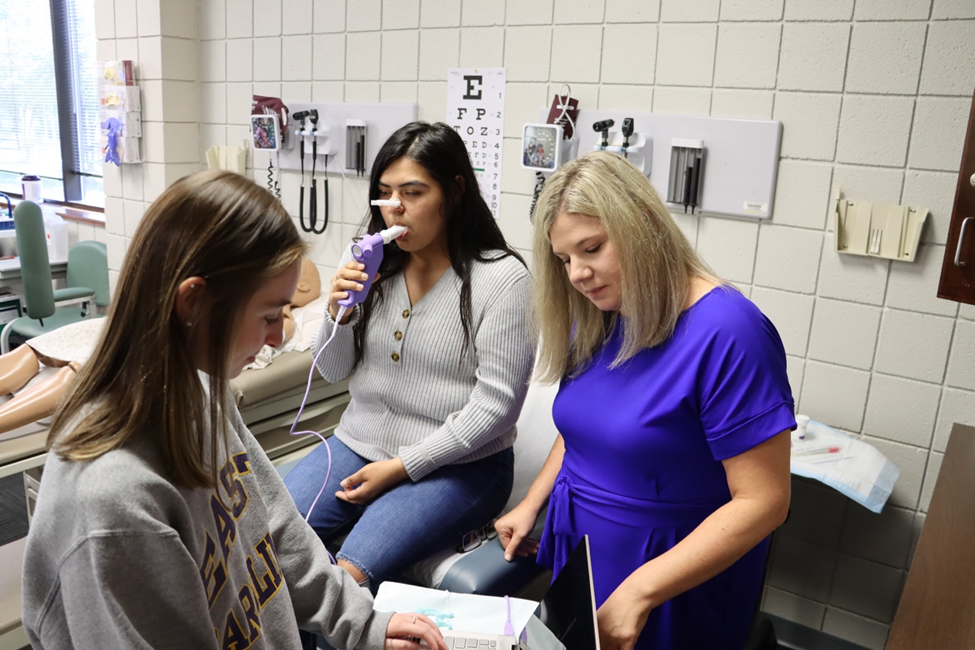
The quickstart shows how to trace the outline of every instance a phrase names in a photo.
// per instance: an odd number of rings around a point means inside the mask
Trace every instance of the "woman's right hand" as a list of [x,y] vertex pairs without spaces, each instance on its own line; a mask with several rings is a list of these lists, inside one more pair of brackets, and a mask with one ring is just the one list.
[[442,634],[433,621],[426,616],[418,614],[395,613],[390,619],[386,631],[384,650],[416,650],[420,648],[427,648],[431,650],[448,650]]
[[[350,291],[360,291],[368,277],[364,270],[366,265],[353,260],[336,270],[331,279],[329,299],[329,313],[333,320],[337,318],[340,307],[338,301],[347,298]],[[351,317],[351,308],[345,315],[341,324],[345,324]]]
[[526,502],[522,501],[519,505],[495,522],[495,528],[498,533],[499,540],[503,548],[506,561],[511,562],[515,555],[524,556],[537,553],[539,544],[537,540],[528,537],[535,525],[539,510]]

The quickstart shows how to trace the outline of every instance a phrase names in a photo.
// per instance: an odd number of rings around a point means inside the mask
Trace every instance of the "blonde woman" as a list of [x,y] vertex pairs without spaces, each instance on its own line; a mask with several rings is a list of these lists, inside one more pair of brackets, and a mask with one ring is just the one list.
[[[552,412],[560,435],[526,499],[496,524],[507,558],[538,551],[538,561],[558,572],[583,534],[590,535],[600,636],[604,650],[639,648],[667,649],[744,648],[760,595],[769,534],[784,521],[790,500],[789,431],[796,426],[783,346],[773,326],[749,300],[714,276],[683,236],[647,179],[623,157],[596,151],[566,165],[547,182],[535,212],[535,311],[541,335],[539,366],[544,379],[562,381]],[[550,498],[549,513],[540,545],[527,537],[541,508]]]
[[242,421],[227,385],[265,344],[276,346],[282,341],[283,310],[295,293],[304,245],[290,216],[273,196],[247,178],[228,172],[200,172],[177,181],[150,206],[135,234],[120,275],[115,300],[97,346],[56,415],[48,441],[50,449],[24,556],[23,622],[33,648],[300,648],[299,627],[323,634],[335,647],[395,650],[417,648],[416,638],[438,650],[447,650],[434,623],[422,615],[374,612],[371,596],[330,560],[313,531],[300,517],[275,469]]

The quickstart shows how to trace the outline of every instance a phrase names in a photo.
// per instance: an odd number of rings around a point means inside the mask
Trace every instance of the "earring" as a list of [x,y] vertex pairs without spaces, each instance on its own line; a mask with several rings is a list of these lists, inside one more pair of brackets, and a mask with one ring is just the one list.
[[188,320],[184,322],[184,326],[188,328],[191,327],[192,327],[192,322]]

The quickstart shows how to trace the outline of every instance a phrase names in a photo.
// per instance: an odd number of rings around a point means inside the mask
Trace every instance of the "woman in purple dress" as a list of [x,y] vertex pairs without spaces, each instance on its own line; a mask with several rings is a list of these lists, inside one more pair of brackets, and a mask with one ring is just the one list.
[[[760,596],[770,533],[784,521],[790,501],[789,432],[795,425],[784,350],[774,326],[750,301],[715,276],[688,243],[647,179],[623,157],[596,151],[564,166],[547,182],[535,212],[535,303],[541,342],[538,364],[542,379],[562,381],[552,412],[560,435],[525,500],[496,524],[507,558],[538,551],[538,562],[558,572],[583,534],[590,536],[601,649],[743,649]],[[541,509],[550,499],[549,512],[540,544],[527,537]]]

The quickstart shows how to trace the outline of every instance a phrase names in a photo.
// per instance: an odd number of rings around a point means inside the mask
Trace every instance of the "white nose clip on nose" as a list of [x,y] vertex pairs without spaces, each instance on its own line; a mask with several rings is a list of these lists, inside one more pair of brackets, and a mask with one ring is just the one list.
[[387,207],[397,207],[397,208],[401,206],[401,201],[398,199],[392,199],[386,200],[379,199],[370,201],[372,206]]

